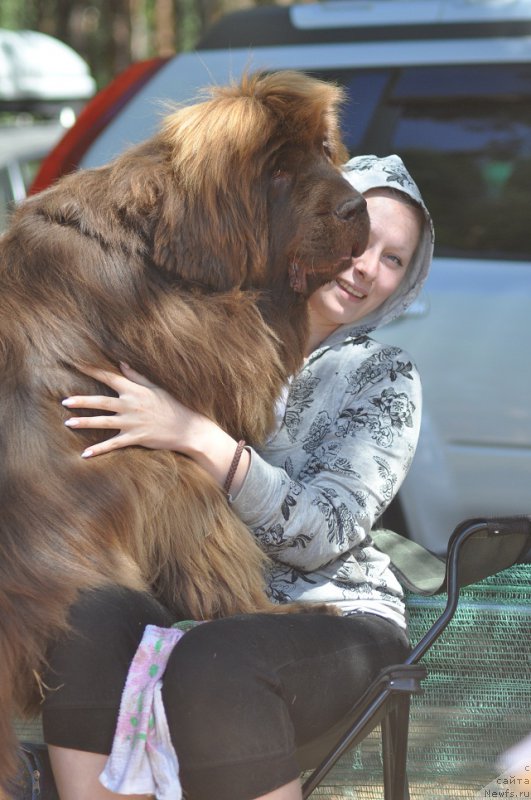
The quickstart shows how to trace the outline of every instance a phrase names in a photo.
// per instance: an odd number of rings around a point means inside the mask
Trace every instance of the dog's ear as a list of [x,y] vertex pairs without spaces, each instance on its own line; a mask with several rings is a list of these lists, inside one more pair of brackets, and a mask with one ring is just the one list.
[[260,282],[267,264],[267,244],[266,191],[264,171],[267,160],[267,116],[260,105],[249,103],[247,98],[238,96],[233,98],[220,97],[180,110],[166,119],[161,134],[168,156],[164,188],[159,199],[158,218],[155,222],[153,259],[156,266],[171,276],[198,283],[217,291]]
[[[241,206],[241,199],[236,192],[220,197],[213,209],[206,197],[193,198],[171,189],[160,198],[157,218],[154,222],[152,261],[155,267],[165,274],[170,280],[179,280],[215,291],[225,291],[254,283],[253,277],[264,270],[267,258],[266,249],[261,246],[261,232],[265,226],[265,208],[262,214],[255,207],[252,219]],[[256,207],[263,204],[258,197]]]

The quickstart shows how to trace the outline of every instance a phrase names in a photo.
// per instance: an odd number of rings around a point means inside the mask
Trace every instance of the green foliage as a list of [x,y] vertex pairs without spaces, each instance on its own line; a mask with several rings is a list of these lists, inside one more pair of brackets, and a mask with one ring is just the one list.
[[202,22],[196,0],[178,0],[179,16],[181,21],[177,44],[177,51],[188,51],[192,49],[202,33]]
[[34,0],[2,0],[0,7],[0,26],[9,29],[14,30],[33,27],[35,20]]

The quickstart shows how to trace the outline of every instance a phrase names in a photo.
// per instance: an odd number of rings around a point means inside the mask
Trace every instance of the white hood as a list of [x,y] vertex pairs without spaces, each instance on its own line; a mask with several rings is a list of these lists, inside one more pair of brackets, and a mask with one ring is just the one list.
[[417,186],[406,169],[400,157],[395,155],[380,158],[373,155],[365,155],[352,158],[343,167],[345,177],[357,191],[364,193],[371,189],[390,187],[408,195],[419,204],[424,213],[424,224],[418,245],[409,266],[406,276],[396,291],[380,306],[358,323],[352,326],[343,326],[326,340],[326,345],[334,344],[336,340],[344,340],[345,335],[354,336],[362,335],[387,324],[399,316],[408,308],[418,295],[427,276],[433,255],[434,235],[432,220]]

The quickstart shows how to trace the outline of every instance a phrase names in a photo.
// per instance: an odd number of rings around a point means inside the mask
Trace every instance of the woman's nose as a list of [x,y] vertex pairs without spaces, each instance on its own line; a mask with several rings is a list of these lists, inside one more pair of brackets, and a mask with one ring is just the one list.
[[354,260],[354,270],[367,281],[373,282],[376,277],[378,270],[378,258],[373,252],[366,250],[362,255]]

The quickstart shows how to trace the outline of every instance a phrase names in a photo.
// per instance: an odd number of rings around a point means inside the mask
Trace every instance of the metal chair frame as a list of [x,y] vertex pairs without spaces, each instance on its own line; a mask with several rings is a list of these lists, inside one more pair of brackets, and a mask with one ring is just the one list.
[[[427,675],[427,670],[419,661],[438,639],[453,618],[458,605],[460,588],[495,574],[517,563],[529,563],[531,559],[531,516],[514,516],[503,518],[477,519],[466,520],[456,527],[449,541],[444,581],[430,591],[423,590],[422,594],[437,594],[447,591],[447,601],[444,610],[424,636],[413,648],[404,663],[388,667],[380,673],[348,716],[350,727],[343,733],[303,784],[303,800],[307,800],[346,751],[360,743],[380,722],[383,764],[384,800],[410,800],[406,766],[411,695],[423,692],[421,682]],[[304,753],[301,749],[301,761],[304,769]]]

